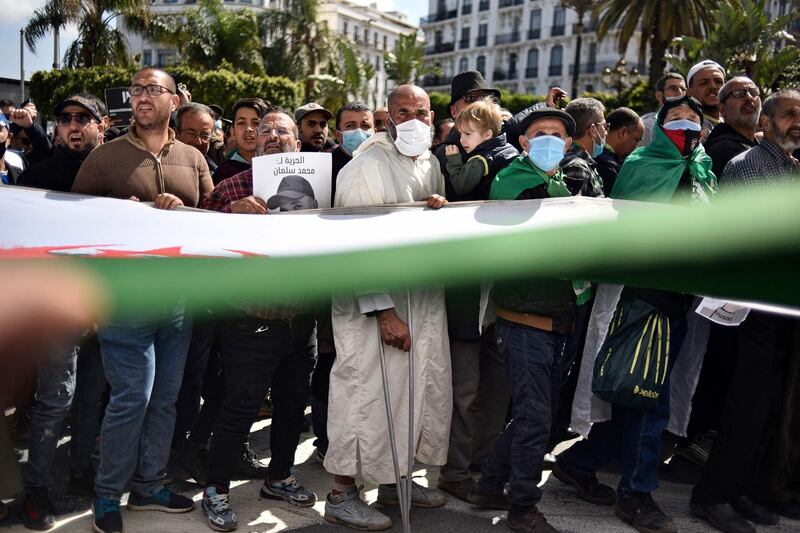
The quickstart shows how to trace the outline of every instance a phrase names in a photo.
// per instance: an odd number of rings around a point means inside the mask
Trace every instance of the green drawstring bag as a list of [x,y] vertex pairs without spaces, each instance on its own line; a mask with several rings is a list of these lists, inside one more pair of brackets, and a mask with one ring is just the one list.
[[637,299],[619,303],[610,323],[607,336],[595,361],[592,388],[593,393],[606,402],[646,411],[657,407],[667,379],[669,369],[671,325],[668,317],[646,302]]

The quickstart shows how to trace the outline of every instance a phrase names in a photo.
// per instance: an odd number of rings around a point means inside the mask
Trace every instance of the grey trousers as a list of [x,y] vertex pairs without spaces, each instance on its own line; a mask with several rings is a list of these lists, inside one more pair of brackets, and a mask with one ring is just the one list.
[[503,429],[509,400],[509,395],[503,360],[496,347],[494,331],[491,327],[480,340],[472,341],[450,340],[452,370],[453,409],[447,461],[440,469],[440,480],[453,482],[468,479],[470,475],[469,464],[483,461],[489,454]]

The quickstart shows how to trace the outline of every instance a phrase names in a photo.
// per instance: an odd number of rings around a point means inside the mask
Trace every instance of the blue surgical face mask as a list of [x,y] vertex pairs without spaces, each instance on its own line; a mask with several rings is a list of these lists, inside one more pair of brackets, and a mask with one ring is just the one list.
[[598,145],[592,138],[592,145],[593,143],[592,152],[592,158],[596,158],[600,156],[603,152],[606,140],[605,137],[600,137],[599,131],[595,125],[593,125],[598,134],[600,141]]
[[701,126],[697,123],[690,120],[684,119],[674,120],[663,125],[663,129],[670,130],[678,130],[701,131]]
[[359,128],[342,132],[342,146],[345,151],[352,155],[356,149],[374,133],[372,129],[368,130],[363,130]]
[[215,121],[215,126],[216,128],[221,130],[222,128],[222,121],[223,120],[219,119]]
[[564,156],[565,141],[556,136],[548,135],[544,135],[528,139],[529,145],[528,156],[534,165],[543,171],[548,172],[556,168]]

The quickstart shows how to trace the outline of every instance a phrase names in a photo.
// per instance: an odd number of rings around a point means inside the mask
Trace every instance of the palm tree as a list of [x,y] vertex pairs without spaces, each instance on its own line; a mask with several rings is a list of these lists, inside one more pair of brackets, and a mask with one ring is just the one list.
[[384,53],[384,61],[387,77],[392,80],[398,85],[412,83],[417,79],[427,74],[437,74],[441,71],[438,67],[426,66],[423,61],[424,55],[424,46],[419,42],[416,32],[399,36],[393,51]]
[[318,18],[320,0],[288,0],[285,9],[271,9],[259,15],[259,29],[262,42],[267,43],[262,52],[265,67],[268,74],[288,76],[292,79],[298,80],[305,79],[305,95],[308,99],[313,91],[315,80],[308,77],[314,75],[329,56],[333,57],[336,53],[336,45],[325,26],[314,23]]
[[308,76],[314,83],[312,91],[307,99],[316,101],[328,109],[337,109],[349,101],[357,100],[365,102],[369,102],[371,89],[370,85],[375,76],[376,70],[374,65],[360,55],[358,48],[354,41],[345,37],[339,37],[335,39],[335,44],[338,55],[331,54],[327,67],[327,74],[313,75]]
[[257,18],[251,10],[231,10],[226,8],[220,0],[202,0],[199,8],[183,10],[176,16],[157,16],[151,21],[147,31],[148,36],[158,42],[178,48],[182,60],[193,67],[203,69],[218,69],[226,62],[244,71],[254,74],[264,74],[264,69],[260,51],[260,45]]
[[648,43],[650,47],[649,80],[651,88],[663,73],[666,66],[665,54],[673,38],[677,36],[687,36],[702,37],[704,33],[711,9],[719,3],[711,0],[603,0],[594,10],[599,17],[598,38],[602,39],[619,25],[618,44],[620,54],[624,54],[628,44],[636,30],[642,30],[638,57],[645,59]]
[[39,9],[35,10],[33,15],[28,21],[24,29],[25,41],[30,50],[35,53],[36,43],[52,30],[54,38],[54,49],[53,68],[58,70],[60,62],[60,30],[66,26],[72,19],[71,18],[78,10],[80,0],[51,0]]
[[581,57],[583,34],[585,29],[583,22],[584,16],[594,8],[598,0],[566,0],[561,2],[563,6],[574,10],[577,14],[578,20],[575,33],[576,37],[576,44],[571,84],[571,94],[572,98],[577,98],[579,89],[578,84],[580,72]]

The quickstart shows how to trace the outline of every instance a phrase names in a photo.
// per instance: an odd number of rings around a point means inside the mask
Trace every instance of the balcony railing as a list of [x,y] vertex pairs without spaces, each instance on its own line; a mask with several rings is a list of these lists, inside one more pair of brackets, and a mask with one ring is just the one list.
[[471,47],[470,46],[470,39],[468,38],[466,39],[461,39],[459,42],[459,49],[463,49]]
[[485,35],[481,36],[479,35],[476,39],[476,40],[475,46],[478,47],[485,46],[487,43],[487,36]]
[[445,53],[454,51],[455,47],[455,42],[447,42],[445,43],[437,43],[431,46],[425,48],[425,54],[428,55],[441,53]]
[[528,78],[537,78],[538,76],[538,69],[537,67],[533,67],[531,68],[526,68],[525,73],[525,77]]
[[462,6],[462,15],[467,15],[472,13],[472,4],[466,4]]
[[561,25],[557,26],[552,26],[551,31],[551,36],[561,36],[565,34],[565,27],[564,25]]
[[479,4],[479,11],[485,11],[489,10],[490,6],[490,1],[488,0],[481,0]]
[[457,9],[453,10],[446,11],[442,11],[435,13],[429,14],[429,17],[422,17],[420,20],[420,24],[428,24],[447,20],[455,18],[459,15]]
[[497,35],[495,41],[495,45],[500,45],[519,42],[520,40],[520,32],[514,32],[510,33]]
[[541,37],[541,29],[529,29],[527,33],[527,38],[530,40],[536,39],[540,39]]
[[561,76],[563,71],[563,65],[550,65],[548,71],[548,75],[551,76]]
[[503,8],[513,6],[517,6],[524,5],[524,0],[499,0],[499,3],[498,8]]

